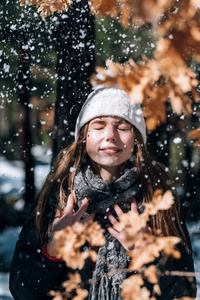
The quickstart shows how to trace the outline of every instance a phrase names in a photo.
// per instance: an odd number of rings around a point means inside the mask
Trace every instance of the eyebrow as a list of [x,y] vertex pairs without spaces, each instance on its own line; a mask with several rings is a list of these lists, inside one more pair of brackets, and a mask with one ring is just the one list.
[[[92,121],[91,120],[91,125],[98,123],[99,124],[104,124],[107,122],[105,121],[100,119],[96,119]],[[128,121],[124,120],[121,120],[117,121],[113,121],[117,124],[126,124],[130,125],[130,123]]]
[[101,124],[107,123],[105,121],[101,120],[93,120],[95,121],[91,121],[91,125],[96,123]]

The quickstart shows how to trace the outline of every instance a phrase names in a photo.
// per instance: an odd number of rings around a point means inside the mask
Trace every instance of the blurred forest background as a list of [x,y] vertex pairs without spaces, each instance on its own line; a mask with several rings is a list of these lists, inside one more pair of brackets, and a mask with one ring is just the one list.
[[[45,177],[50,169],[51,162],[56,156],[59,151],[73,141],[75,120],[82,104],[92,88],[89,81],[90,77],[95,71],[95,66],[105,67],[105,60],[109,59],[115,62],[126,63],[131,57],[136,63],[145,54],[148,58],[152,58],[155,47],[156,39],[150,24],[140,27],[134,26],[130,29],[122,27],[118,19],[100,18],[91,14],[86,1],[77,2],[65,13],[52,15],[42,20],[35,6],[22,7],[17,0],[1,0],[0,7],[0,147],[0,230],[9,225],[18,225],[23,223],[25,213],[33,201],[35,196],[38,192]],[[187,220],[200,220],[200,166],[199,149],[192,146],[194,141],[187,136],[189,131],[199,126],[200,112],[199,103],[194,103],[193,108],[193,114],[187,119],[183,114],[179,116],[172,110],[171,106],[167,103],[167,118],[166,123],[148,133],[148,148],[151,155],[156,159],[168,167],[175,181],[176,187],[184,207]],[[200,78],[200,65],[193,59],[190,64],[198,79]]]
[[[16,239],[27,212],[51,167],[52,162],[60,150],[70,144],[74,137],[74,127],[77,115],[88,94],[92,89],[90,78],[95,71],[95,66],[106,67],[105,59],[124,64],[131,58],[137,63],[145,56],[149,59],[153,58],[157,40],[152,23],[145,22],[142,26],[132,24],[131,28],[122,25],[118,17],[114,19],[96,16],[91,14],[86,0],[73,3],[72,7],[66,12],[53,14],[45,18],[41,17],[35,6],[20,6],[18,0],[1,0],[0,5],[0,250],[0,272],[8,272]],[[173,178],[185,212],[186,220],[191,223],[190,230],[195,256],[199,258],[200,184],[200,153],[198,147],[193,146],[194,141],[187,135],[191,130],[199,127],[200,109],[198,101],[192,103],[192,112],[188,117],[183,113],[178,115],[172,108],[170,101],[166,101],[166,122],[152,131],[148,131],[148,140],[147,145],[150,153],[155,160],[159,161],[169,168]],[[3,287],[0,286],[0,296],[5,294],[5,299],[11,299],[8,291],[8,273],[0,273],[0,281]],[[187,63],[196,75],[196,79],[200,80],[200,64],[194,59],[190,59]],[[159,105],[154,105],[154,110],[157,115],[161,114]],[[199,270],[200,266],[196,259],[195,267]],[[200,92],[199,85],[195,88]],[[197,34],[198,44],[200,39]]]

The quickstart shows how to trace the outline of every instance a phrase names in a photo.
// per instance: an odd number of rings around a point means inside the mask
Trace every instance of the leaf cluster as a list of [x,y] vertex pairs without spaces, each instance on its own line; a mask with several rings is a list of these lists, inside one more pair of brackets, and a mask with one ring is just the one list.
[[77,269],[81,270],[85,264],[85,260],[89,257],[95,262],[97,258],[97,252],[91,248],[82,252],[82,248],[87,242],[91,247],[100,246],[105,244],[105,238],[103,234],[103,231],[100,226],[97,222],[89,222],[85,224],[76,223],[71,227],[69,226],[62,230],[55,233],[55,239],[58,240],[55,249],[57,254],[56,256],[61,258],[65,261],[67,266],[73,269]]
[[[148,226],[150,216],[155,215],[160,210],[166,210],[170,208],[174,201],[173,196],[171,191],[166,191],[163,195],[161,190],[156,190],[151,202],[144,204],[145,208],[143,213],[139,215],[138,212],[130,211],[121,215],[119,222],[115,225],[115,229],[124,233],[124,240],[130,250],[126,253],[130,258],[130,262],[127,270],[120,271],[133,272],[137,271],[137,273],[132,275],[123,281],[121,295],[126,300],[155,300],[157,295],[161,295],[159,284],[159,279],[161,273],[153,262],[158,258],[163,257],[163,264],[169,257],[180,258],[180,252],[174,248],[180,241],[179,237],[171,236],[164,237],[160,231],[153,232]],[[98,223],[92,221],[83,225],[76,222],[73,226],[60,231],[55,234],[57,241],[56,247],[57,257],[62,257],[68,267],[79,270],[83,268],[86,258],[89,257],[96,262],[97,254],[92,247],[105,244],[105,240],[102,229]],[[65,289],[64,293],[51,291],[54,300],[67,299],[70,297],[74,300],[83,300],[88,294],[84,289],[84,285],[79,274],[69,274],[69,280],[62,284]],[[153,286],[153,291],[151,292],[143,285],[146,280],[150,282]],[[88,250],[83,251],[83,246],[87,243],[91,246]]]
[[101,84],[105,86],[112,86],[117,84],[129,94],[132,101],[138,102],[142,104],[144,109],[144,116],[146,119],[147,129],[151,131],[156,129],[156,127],[166,122],[167,115],[166,102],[170,99],[173,111],[179,115],[184,114],[188,117],[192,115],[192,107],[194,102],[199,102],[199,97],[196,89],[199,83],[193,71],[186,65],[191,59],[195,59],[198,63],[200,60],[200,28],[199,19],[200,9],[198,0],[185,0],[179,1],[171,0],[169,1],[141,0],[130,1],[116,0],[110,1],[108,5],[105,0],[99,1],[93,0],[93,11],[104,17],[118,18],[124,28],[130,28],[135,26],[142,27],[149,23],[152,25],[152,29],[157,39],[153,60],[148,60],[144,57],[138,64],[133,67],[133,60],[124,65],[117,63],[114,69],[114,62],[107,63],[107,70],[106,75],[102,69],[97,68],[97,76],[92,78],[93,84]]

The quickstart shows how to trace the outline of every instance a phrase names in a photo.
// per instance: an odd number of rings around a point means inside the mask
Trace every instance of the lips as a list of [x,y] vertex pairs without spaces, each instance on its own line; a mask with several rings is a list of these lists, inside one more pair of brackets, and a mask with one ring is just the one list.
[[100,152],[101,151],[108,154],[115,154],[121,152],[119,151],[123,151],[122,150],[116,147],[110,146],[106,146],[108,147],[104,147],[100,148]]

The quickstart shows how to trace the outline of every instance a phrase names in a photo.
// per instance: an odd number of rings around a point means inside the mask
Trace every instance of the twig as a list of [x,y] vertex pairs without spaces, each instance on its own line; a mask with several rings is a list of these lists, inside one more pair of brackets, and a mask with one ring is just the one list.
[[[108,277],[114,275],[112,274],[121,273],[129,273],[134,272],[127,268],[123,268],[121,269],[114,269],[110,271],[102,276],[100,276],[93,278],[90,280],[84,283],[89,284],[99,281],[102,277]],[[196,272],[178,271],[167,271],[169,270],[165,271],[164,270],[163,274],[169,276],[183,276],[196,277],[200,277],[200,272]],[[200,300],[200,299],[196,299],[196,300]]]
[[100,278],[107,277],[111,276],[117,273],[127,273],[134,272],[127,268],[123,268],[121,269],[114,269],[103,275],[93,278],[90,280],[84,283],[89,284],[99,281],[100,280],[102,279]]
[[164,275],[179,276],[185,276],[196,277],[200,277],[200,272],[195,272],[179,271],[164,271]]

